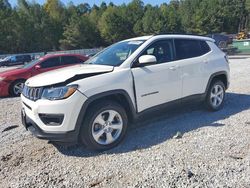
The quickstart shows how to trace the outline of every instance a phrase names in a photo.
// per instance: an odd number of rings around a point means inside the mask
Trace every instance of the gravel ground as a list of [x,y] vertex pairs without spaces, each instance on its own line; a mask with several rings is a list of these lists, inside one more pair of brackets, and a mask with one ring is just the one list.
[[136,124],[130,129],[124,142],[115,149],[101,153],[90,152],[80,146],[73,146],[65,147],[35,138],[21,126],[20,117],[20,98],[8,98],[0,99],[0,187],[119,187],[240,187],[250,188],[250,182],[250,65],[250,59],[242,59],[231,59],[231,85],[228,91],[224,109],[214,113],[208,112],[199,105],[188,105],[184,107],[163,112],[155,117]]

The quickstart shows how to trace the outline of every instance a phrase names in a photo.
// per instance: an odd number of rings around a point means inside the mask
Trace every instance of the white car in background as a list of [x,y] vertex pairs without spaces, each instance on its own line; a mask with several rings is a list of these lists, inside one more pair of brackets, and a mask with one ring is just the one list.
[[103,50],[84,64],[53,71],[36,76],[27,80],[21,97],[22,101],[22,120],[26,128],[39,138],[55,141],[68,142],[79,141],[91,149],[98,150],[106,150],[114,147],[121,142],[131,121],[152,110],[159,110],[171,104],[176,104],[185,100],[199,100],[204,101],[206,106],[209,110],[216,111],[222,108],[225,96],[225,91],[229,86],[229,65],[226,56],[215,44],[213,39],[204,37],[187,35],[156,35],[130,39],[119,42]]

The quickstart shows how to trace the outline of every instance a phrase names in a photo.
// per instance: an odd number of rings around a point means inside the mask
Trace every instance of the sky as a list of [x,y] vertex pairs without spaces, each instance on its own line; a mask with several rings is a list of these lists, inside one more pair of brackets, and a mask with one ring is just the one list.
[[[89,1],[83,0],[61,0],[61,2],[62,2],[66,5],[71,1],[75,4],[86,3],[90,4],[92,6],[93,4],[100,5],[103,1],[107,3],[107,4],[111,2],[112,2],[117,5],[119,5],[123,3],[128,3],[132,0],[87,0]],[[144,4],[160,5],[161,4],[165,2],[167,3],[171,0],[143,0]],[[13,6],[17,4],[17,0],[9,0],[9,1],[11,4]],[[35,0],[35,2],[39,2],[38,3],[42,4],[47,0]],[[28,1],[32,1],[34,0],[30,0]]]

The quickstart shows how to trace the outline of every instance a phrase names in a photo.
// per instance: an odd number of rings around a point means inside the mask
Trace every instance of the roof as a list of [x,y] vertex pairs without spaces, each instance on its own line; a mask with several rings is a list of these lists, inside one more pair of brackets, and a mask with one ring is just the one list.
[[77,54],[63,53],[56,53],[54,54],[48,54],[44,55],[47,57],[54,56],[85,56],[81,54]]
[[140,40],[147,40],[151,38],[152,37],[154,36],[152,35],[148,36],[144,36],[132,38],[124,40],[125,41],[132,41],[135,40],[133,41]]
[[74,54],[60,53],[62,54],[58,53],[56,54],[46,54],[46,55],[39,58],[41,60],[42,60],[54,57],[69,56],[75,56],[84,58],[88,58],[84,55],[78,54]]
[[153,36],[159,38],[165,37],[163,38],[178,38],[193,39],[202,40],[214,42],[214,39],[207,37],[197,35],[181,34],[162,34],[158,35]]
[[214,42],[214,39],[207,37],[195,35],[183,34],[158,34],[160,35],[155,35],[145,36],[137,37],[129,39],[124,40],[124,41],[141,40],[147,40],[151,38],[180,38],[191,39],[202,40]]

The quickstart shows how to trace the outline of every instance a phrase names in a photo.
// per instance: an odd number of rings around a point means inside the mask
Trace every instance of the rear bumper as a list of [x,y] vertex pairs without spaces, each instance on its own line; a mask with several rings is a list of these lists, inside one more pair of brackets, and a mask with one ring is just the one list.
[[28,130],[35,136],[40,139],[43,139],[53,141],[63,142],[68,143],[76,143],[78,140],[78,134],[76,131],[62,132],[56,132],[50,133],[52,132],[46,132],[39,128],[39,126],[32,120],[28,117],[26,116],[24,111],[23,110],[21,114],[22,118],[22,123],[26,129],[27,130]]

